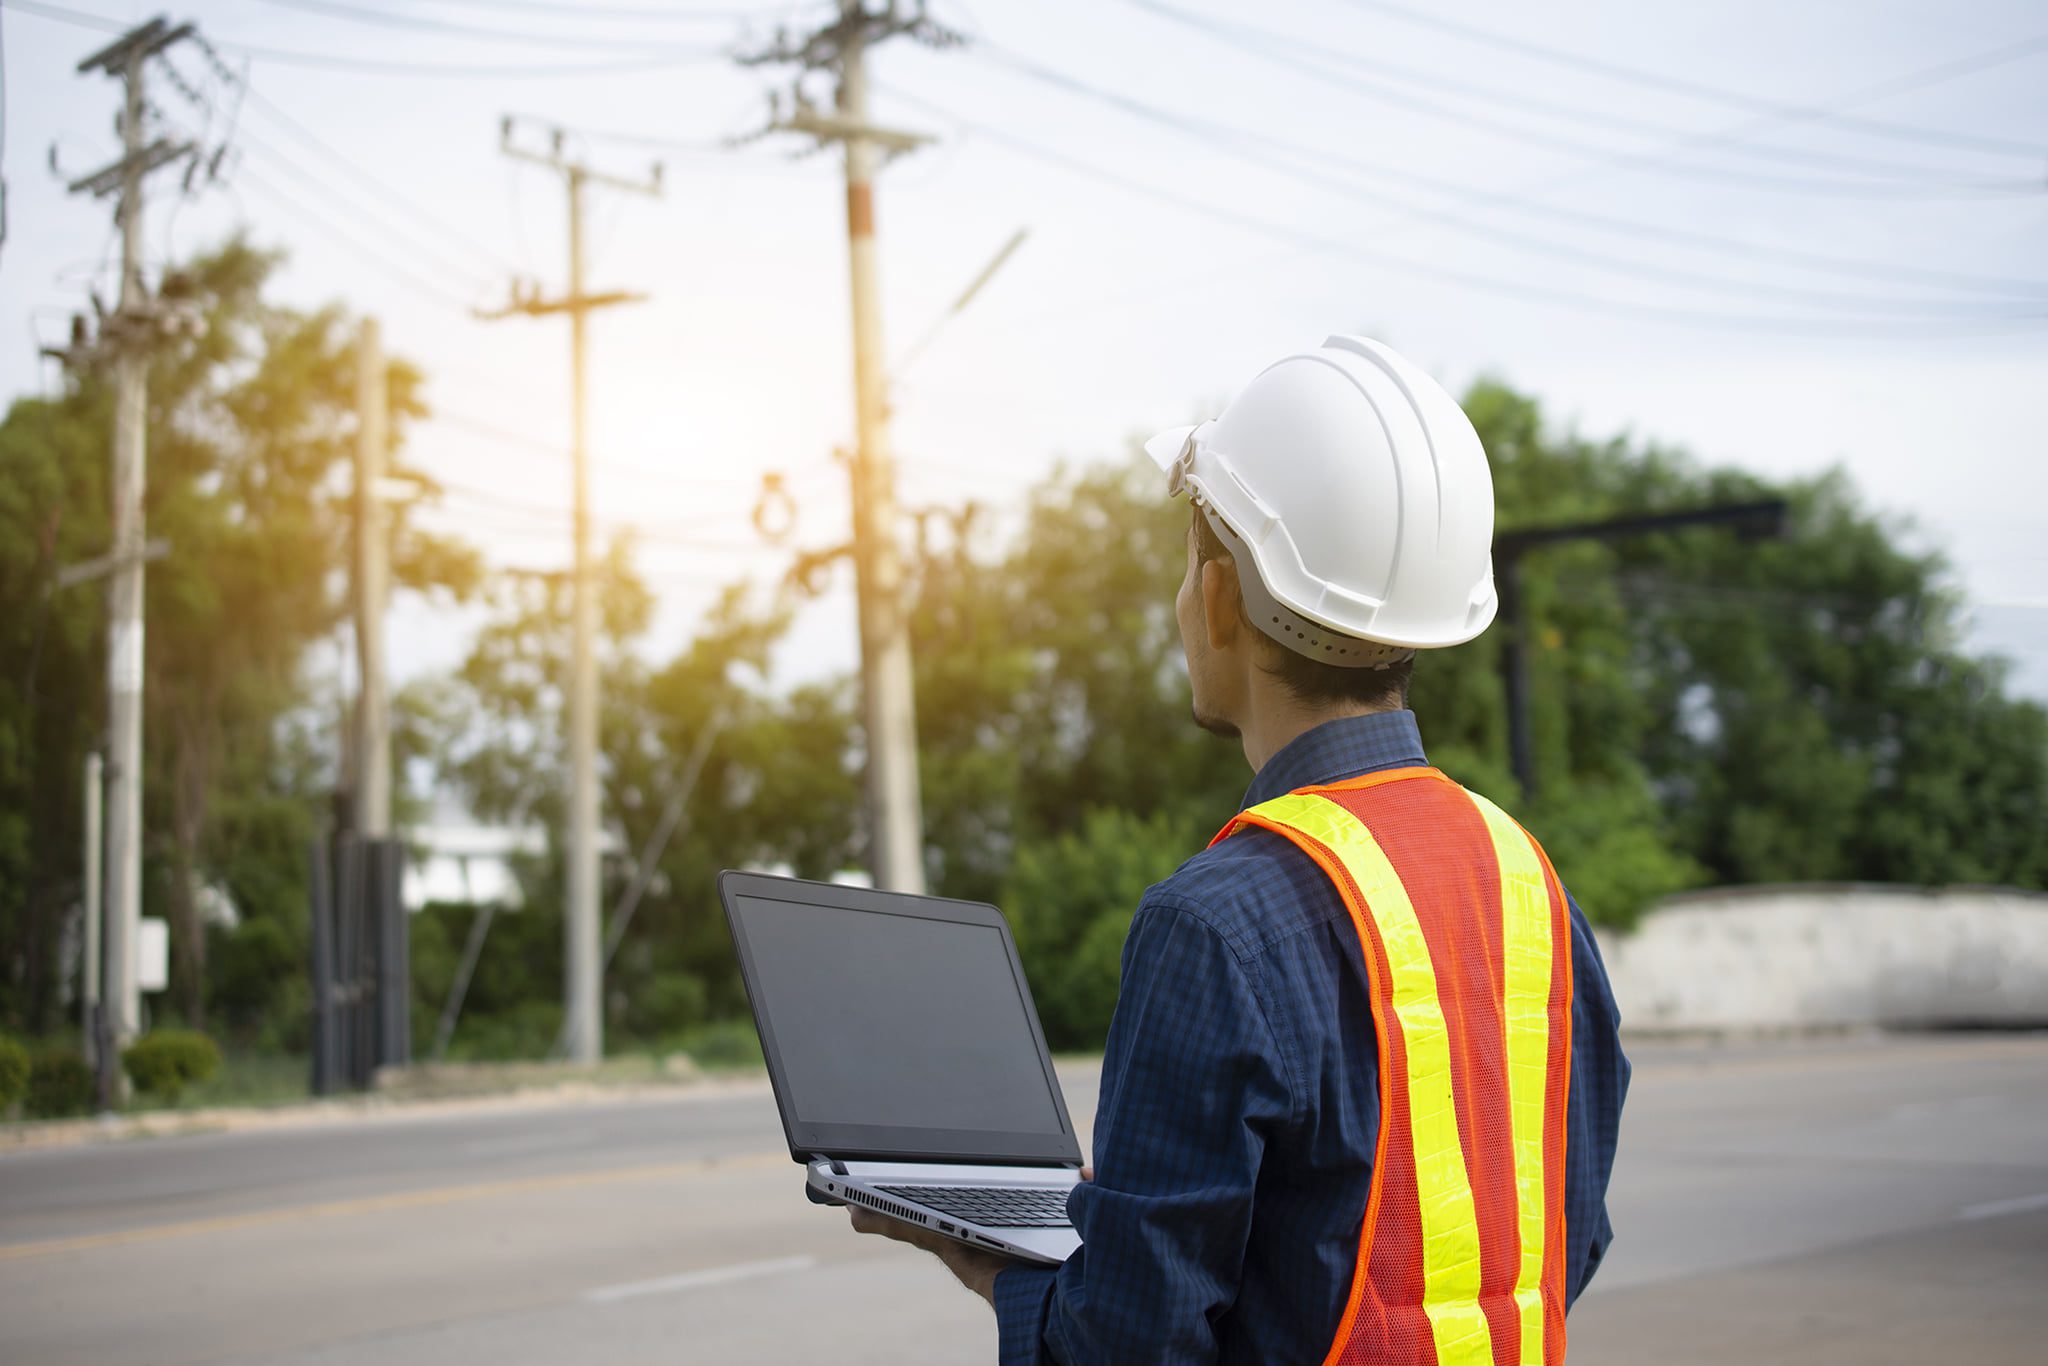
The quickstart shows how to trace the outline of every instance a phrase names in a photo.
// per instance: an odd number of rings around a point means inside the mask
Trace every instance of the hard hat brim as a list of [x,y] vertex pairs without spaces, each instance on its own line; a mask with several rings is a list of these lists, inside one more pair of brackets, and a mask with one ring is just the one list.
[[1162,472],[1170,472],[1185,450],[1188,439],[1196,429],[1196,423],[1162,430],[1144,443],[1144,450]]

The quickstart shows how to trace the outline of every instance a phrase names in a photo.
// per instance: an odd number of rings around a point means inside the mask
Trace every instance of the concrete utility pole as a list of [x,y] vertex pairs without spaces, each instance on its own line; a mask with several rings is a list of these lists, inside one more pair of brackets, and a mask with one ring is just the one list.
[[661,191],[661,166],[657,162],[648,181],[631,181],[602,174],[564,156],[564,130],[553,129],[550,150],[542,155],[514,145],[512,118],[501,124],[501,149],[507,155],[563,174],[568,192],[569,288],[566,297],[544,301],[531,283],[514,282],[509,306],[480,316],[568,314],[571,322],[574,561],[572,662],[568,701],[571,780],[568,841],[568,896],[565,921],[565,1020],[568,1058],[590,1064],[603,1057],[602,978],[598,844],[596,603],[591,551],[586,412],[586,314],[598,308],[638,301],[646,296],[627,292],[587,293],[584,286],[582,205],[585,185],[593,184],[656,197]]
[[117,221],[122,231],[122,270],[118,309],[103,329],[103,342],[111,348],[117,387],[111,468],[113,546],[109,578],[107,840],[105,875],[104,998],[110,1007],[110,1043],[117,1054],[140,1026],[135,957],[140,907],[141,731],[144,646],[144,519],[148,351],[158,319],[143,278],[143,181],[150,172],[190,154],[191,145],[164,139],[146,142],[146,61],[194,32],[189,24],[174,27],[160,17],[138,27],[78,64],[79,74],[101,71],[123,83],[122,159],[67,188],[101,197],[118,191]]
[[389,543],[384,514],[385,467],[388,450],[386,375],[379,325],[373,317],[361,322],[357,352],[358,427],[354,492],[355,550],[354,598],[355,630],[359,666],[354,797],[356,832],[365,839],[382,839],[390,834],[391,753],[389,709],[384,653],[384,620],[389,594]]
[[960,39],[928,18],[921,3],[907,16],[895,7],[871,13],[860,0],[842,0],[837,20],[800,39],[781,34],[771,48],[743,59],[747,64],[796,63],[804,72],[827,70],[836,76],[835,112],[820,112],[807,99],[800,74],[788,117],[776,102],[771,128],[843,144],[853,332],[858,443],[851,462],[854,542],[867,752],[866,793],[875,883],[879,887],[916,893],[925,891],[913,678],[892,455],[887,442],[888,384],[882,338],[873,197],[873,178],[882,161],[930,140],[870,124],[865,57],[870,46],[901,34],[938,47],[957,45]]
[[81,990],[81,1022],[86,1062],[98,1067],[96,1013],[101,997],[100,977],[102,918],[102,877],[104,862],[102,839],[103,759],[97,751],[87,754],[84,767],[83,893],[82,897],[83,931]]

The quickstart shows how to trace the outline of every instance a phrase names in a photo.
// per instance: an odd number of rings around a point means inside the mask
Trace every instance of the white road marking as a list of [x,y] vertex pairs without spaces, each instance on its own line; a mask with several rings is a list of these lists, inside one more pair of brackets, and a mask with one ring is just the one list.
[[1970,1205],[1961,1209],[1955,1217],[1959,1220],[1976,1220],[2041,1209],[2048,1209],[2048,1192]]
[[808,1269],[816,1265],[818,1260],[815,1256],[804,1255],[705,1269],[644,1281],[607,1286],[584,1292],[581,1298],[585,1303],[608,1304],[642,1296],[689,1290],[747,1279]]

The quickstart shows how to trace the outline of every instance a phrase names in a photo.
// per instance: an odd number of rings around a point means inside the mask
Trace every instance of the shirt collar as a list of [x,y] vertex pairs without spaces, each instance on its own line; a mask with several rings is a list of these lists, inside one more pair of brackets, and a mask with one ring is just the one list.
[[1305,786],[1331,783],[1380,770],[1427,764],[1414,712],[1406,709],[1330,720],[1302,733],[1273,755],[1254,777],[1242,802],[1245,809]]

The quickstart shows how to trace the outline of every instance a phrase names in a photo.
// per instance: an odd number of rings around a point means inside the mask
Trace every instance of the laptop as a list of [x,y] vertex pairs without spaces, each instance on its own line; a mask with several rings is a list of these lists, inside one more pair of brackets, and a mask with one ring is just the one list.
[[1082,1155],[1007,924],[994,906],[728,870],[717,879],[792,1158],[806,1166],[806,1193],[819,1204],[857,1203],[961,1241],[1034,1263],[1057,1266],[1080,1245],[1065,1208]]

